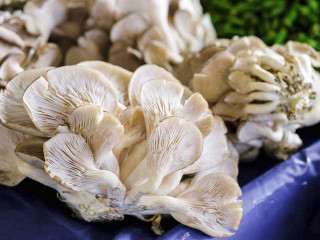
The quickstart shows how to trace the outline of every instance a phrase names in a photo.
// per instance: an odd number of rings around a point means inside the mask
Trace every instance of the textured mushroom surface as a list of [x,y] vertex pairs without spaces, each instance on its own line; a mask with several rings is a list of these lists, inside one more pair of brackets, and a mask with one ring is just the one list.
[[50,34],[56,26],[64,20],[65,16],[65,2],[62,0],[51,0],[47,1],[28,1],[24,6],[23,11],[19,10],[13,12],[5,11],[0,11],[0,46],[1,50],[0,57],[0,85],[5,86],[9,80],[17,74],[22,72],[26,69],[28,69],[51,66],[58,66],[61,60],[61,53],[59,48],[56,44],[47,42]]
[[309,45],[296,42],[289,42],[284,46],[276,45],[270,48],[255,36],[232,39],[228,41],[224,40],[217,40],[210,46],[184,61],[176,70],[175,75],[183,79],[183,83],[189,85],[192,90],[200,93],[211,103],[213,112],[227,121],[229,139],[233,142],[242,159],[251,160],[256,158],[260,148],[265,148],[268,153],[280,159],[285,159],[302,145],[302,139],[295,133],[298,128],[315,124],[320,121],[319,106],[319,99],[320,89],[319,74],[315,69],[319,64],[319,53]]
[[[75,8],[74,4],[68,4],[68,19],[55,30],[56,35],[67,37],[70,39],[77,39],[77,45],[68,48],[65,58],[65,64],[69,65],[88,60],[106,60],[111,63],[122,67],[128,70],[133,71],[143,64],[155,64],[171,71],[178,63],[182,62],[184,57],[190,53],[198,51],[212,42],[216,39],[216,33],[208,14],[203,14],[202,8],[199,0],[149,0],[145,1],[135,0],[124,0],[116,1],[94,0],[87,6],[81,1]],[[76,10],[80,11],[82,8],[78,21],[73,17]]]
[[[0,183],[10,186],[16,185],[26,176],[56,190],[59,194],[61,200],[71,208],[77,216],[87,221],[100,221],[121,220],[126,215],[133,215],[145,220],[147,215],[171,214],[177,221],[216,237],[231,236],[238,226],[242,215],[242,203],[236,199],[242,194],[236,180],[237,172],[237,153],[227,140],[226,128],[222,119],[213,115],[206,100],[198,93],[194,93],[182,84],[170,73],[163,68],[153,65],[143,65],[133,73],[114,65],[98,61],[85,61],[76,65],[53,68],[41,68],[26,71],[16,76],[0,94],[0,117],[4,125],[0,125],[1,135],[4,142],[0,148]],[[154,225],[159,226],[159,217],[156,216]]]

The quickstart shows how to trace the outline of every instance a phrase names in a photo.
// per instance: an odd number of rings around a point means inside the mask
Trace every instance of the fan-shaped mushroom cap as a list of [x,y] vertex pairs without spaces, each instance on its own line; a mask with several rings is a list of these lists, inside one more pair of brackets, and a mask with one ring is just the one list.
[[8,83],[5,90],[1,90],[0,95],[0,117],[3,124],[12,129],[28,134],[38,136],[46,136],[45,134],[40,132],[34,125],[24,107],[22,99],[25,91],[31,83],[41,76],[46,78],[46,74],[48,70],[53,69],[49,67],[44,67],[46,68],[42,68],[31,70],[27,70],[23,73],[19,74]]
[[189,174],[198,172],[213,168],[217,166],[223,162],[227,158],[230,153],[228,147],[226,134],[227,130],[223,121],[221,118],[216,116],[214,120],[213,128],[210,134],[204,139],[203,144],[203,150],[201,155],[197,161],[192,164],[188,166],[183,170],[185,174]]
[[45,169],[49,176],[55,180],[60,184],[75,191],[87,191],[90,193],[97,194],[103,196],[107,196],[111,199],[114,205],[121,205],[125,194],[125,188],[115,174],[109,171],[97,169],[94,162],[94,157],[89,146],[83,137],[70,133],[68,134],[59,134],[47,141],[44,146],[45,164]]
[[40,131],[49,135],[53,134],[59,125],[64,125],[66,122],[68,117],[75,108],[83,105],[94,104],[100,107],[105,111],[114,114],[117,112],[118,104],[118,97],[110,82],[105,79],[103,75],[96,71],[84,67],[76,66],[63,67],[52,70],[47,73],[48,79],[47,81],[42,77],[33,82],[27,89],[23,97],[23,100],[30,117],[35,125]]
[[121,140],[123,136],[124,129],[119,120],[108,112],[103,112],[101,108],[97,106],[92,104],[78,107],[69,115],[68,120],[69,127],[70,131],[77,134],[82,136],[86,141],[89,145],[92,151],[95,158],[95,164],[98,169],[105,161],[107,170],[114,172],[117,176],[119,173],[119,168],[117,159],[107,154],[112,151],[112,150]]
[[179,84],[172,81],[168,81],[160,79],[154,79],[143,84],[141,88],[140,97],[141,106],[145,116],[147,135],[149,135],[159,122],[167,117],[178,116],[195,124],[201,131],[204,137],[209,134],[213,126],[213,117],[206,101],[200,94],[196,93],[194,94],[185,101],[183,106],[183,98],[184,88]]
[[133,45],[134,43],[136,38],[140,35],[148,28],[150,24],[150,20],[146,14],[138,13],[131,13],[121,19],[115,24],[113,26],[110,33],[110,38],[112,42],[122,41],[128,43],[126,44]]
[[43,47],[38,49],[37,54],[36,52],[37,57],[29,64],[28,69],[39,68],[50,66],[54,66],[57,67],[60,63],[62,59],[62,54],[60,49],[59,46],[53,43],[48,43],[43,46]]
[[218,100],[221,95],[231,88],[230,87],[227,82],[228,76],[230,72],[230,69],[233,64],[235,59],[233,55],[225,51],[216,54],[210,59],[202,70],[200,74],[195,74],[191,82],[191,87],[193,91],[200,92],[204,97],[204,98],[210,102],[214,102]]
[[123,161],[120,165],[120,177],[121,181],[125,183],[127,179],[130,175],[132,172],[136,170],[137,166],[140,166],[140,164],[144,159],[147,154],[147,143],[145,139],[140,142],[130,147],[128,151],[127,150],[126,155]]
[[129,105],[128,92],[128,87],[133,73],[129,71],[118,66],[113,65],[105,62],[99,61],[86,61],[78,64],[80,66],[88,67],[101,73],[102,74],[110,81],[117,91],[118,97],[119,95],[119,100],[123,105],[127,106]]
[[288,41],[286,45],[286,48],[289,55],[294,55],[292,56],[300,55],[304,55],[304,54],[310,57],[311,62],[314,67],[320,67],[320,53],[313,48],[309,45],[308,44],[294,41]]
[[1,138],[0,150],[1,154],[0,159],[0,184],[8,186],[15,186],[21,182],[25,178],[19,171],[17,167],[17,162],[21,160],[15,155],[15,149],[17,145],[25,140],[24,135],[18,132],[11,130],[0,124],[0,140]]
[[179,83],[179,82],[173,75],[162,68],[155,65],[146,65],[139,67],[134,73],[130,82],[128,91],[129,93],[129,98],[131,105],[136,106],[136,105],[140,105],[140,93],[142,85],[146,82],[150,80],[157,79],[166,79],[166,80],[175,82]]
[[144,196],[140,198],[139,204],[148,208],[161,207],[166,209],[176,220],[186,225],[200,230],[213,237],[226,237],[234,235],[229,231],[230,229],[237,230],[239,224],[242,217],[242,200],[236,200],[241,194],[241,190],[237,183],[230,177],[222,174],[210,174],[197,181],[192,183],[186,190],[175,197],[159,196]]
[[113,150],[113,151],[119,160],[120,164],[123,162],[123,152],[124,150],[128,150],[131,146],[145,139],[145,131],[146,133],[145,126],[145,121],[144,116],[142,110],[140,106],[136,106],[135,108],[131,107],[126,109],[121,113],[120,113],[118,117],[121,123],[124,127],[124,135],[120,142]]
[[180,118],[175,117],[171,117],[160,122],[158,127],[154,129],[148,141],[147,165],[149,170],[148,174],[149,178],[146,183],[130,191],[129,196],[133,200],[141,194],[156,192],[164,177],[171,173],[178,171],[186,167],[196,161],[201,156],[203,138],[201,132],[191,123]]
[[15,151],[16,155],[22,160],[28,164],[36,168],[40,169],[44,169],[44,160],[43,145],[45,141],[46,140],[42,140],[38,139],[39,140],[28,140],[19,144],[16,148]]

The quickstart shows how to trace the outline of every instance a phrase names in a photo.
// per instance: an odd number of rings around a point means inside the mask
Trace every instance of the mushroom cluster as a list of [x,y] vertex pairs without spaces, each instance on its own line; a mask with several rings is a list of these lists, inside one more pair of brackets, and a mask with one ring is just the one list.
[[242,201],[237,199],[241,194],[241,190],[236,181],[238,154],[226,136],[227,130],[221,118],[213,115],[205,99],[198,93],[194,93],[178,81],[173,75],[157,65],[143,65],[133,73],[117,66],[98,61],[86,61],[75,65],[56,68],[48,67],[27,70],[13,78],[0,93],[1,144],[0,149],[0,183],[9,186],[14,186],[27,177],[35,180],[56,190],[63,201],[81,218],[87,221],[106,221],[123,219],[125,215],[132,215],[145,220],[151,214],[157,223],[161,214],[168,214],[183,224],[200,230],[212,236],[219,237],[231,236],[238,226],[242,216]]
[[[75,64],[81,61],[88,60],[101,60],[105,59],[108,51],[108,62],[126,68],[132,72],[145,63],[150,64],[155,64],[172,72],[174,66],[183,61],[183,57],[189,53],[198,51],[215,40],[216,34],[208,14],[203,14],[200,0],[149,0],[145,1],[137,0],[95,0],[89,8],[90,15],[86,23],[85,32],[78,40],[78,45],[73,47],[68,52],[65,61],[67,65]],[[99,38],[95,37],[99,33]]]
[[260,148],[264,147],[268,153],[280,159],[285,159],[302,145],[300,137],[295,133],[298,128],[315,124],[320,121],[320,96],[320,81],[319,74],[313,67],[320,67],[320,54],[307,44],[290,41],[284,46],[277,45],[269,47],[256,37],[243,37],[230,40],[220,39],[200,52],[186,59],[176,70],[176,74],[184,84],[189,85],[192,90],[200,93],[213,105],[212,109],[214,113],[222,117],[227,123],[229,131],[228,135],[243,159],[249,160],[256,158]]
[[52,43],[48,43],[47,41],[51,32],[56,26],[58,24],[64,20],[65,14],[65,10],[64,1],[60,0],[49,0],[47,1],[30,1],[25,4],[23,11],[19,10],[13,12],[5,11],[0,11],[0,62],[0,85],[5,86],[8,81],[18,73],[22,72],[26,69],[37,68],[47,66],[54,66],[58,65],[61,59],[61,54],[58,46]]

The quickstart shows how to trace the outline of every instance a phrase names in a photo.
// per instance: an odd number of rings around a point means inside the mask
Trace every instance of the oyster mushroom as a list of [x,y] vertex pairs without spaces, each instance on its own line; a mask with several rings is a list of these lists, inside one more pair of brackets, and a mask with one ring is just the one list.
[[242,200],[236,200],[241,194],[241,190],[234,180],[231,177],[220,174],[210,174],[196,182],[192,183],[186,190],[174,197],[166,196],[144,196],[140,198],[139,204],[147,208],[156,208],[154,207],[164,208],[163,211],[168,212],[178,221],[186,225],[200,230],[213,237],[228,237],[233,235],[234,233],[230,232],[229,229],[237,230],[239,224],[242,217]]
[[84,191],[101,196],[107,196],[112,200],[110,205],[121,205],[125,194],[125,188],[116,175],[110,171],[98,169],[95,164],[94,157],[89,146],[86,142],[84,138],[72,133],[67,134],[59,134],[52,138],[44,144],[45,165],[45,169],[49,176],[55,180],[60,184],[75,191]]
[[142,84],[140,96],[141,106],[144,113],[146,124],[147,135],[149,135],[159,122],[167,117],[174,116],[179,116],[194,123],[201,131],[204,137],[210,132],[213,126],[213,117],[206,101],[201,95],[196,93],[194,94],[182,104],[182,100],[184,89],[180,84],[170,81],[159,79],[155,79]]
[[119,102],[125,106],[129,106],[128,89],[131,77],[132,77],[132,73],[122,68],[105,62],[99,61],[86,61],[78,64],[80,66],[88,67],[101,73],[111,82],[115,89],[119,97]]
[[[259,148],[263,147],[268,150],[270,154],[280,159],[285,159],[301,145],[302,141],[295,132],[298,128],[311,125],[317,123],[320,119],[316,117],[318,110],[318,76],[312,65],[316,58],[315,50],[289,43],[284,48],[274,47],[277,51],[265,45],[258,37],[233,38],[225,47],[225,51],[212,52],[212,57],[205,62],[199,64],[200,68],[196,69],[190,84],[191,89],[200,93],[213,105],[213,112],[228,122],[230,138],[239,152],[242,159],[253,159],[257,156]],[[292,50],[295,45],[297,50]],[[186,62],[186,67],[190,66]],[[183,67],[178,70],[182,71]]]
[[0,67],[0,82],[2,86],[5,86],[8,81],[16,75],[27,69],[40,67],[53,66],[59,64],[61,57],[58,46],[52,43],[47,43],[50,34],[55,26],[62,22],[65,17],[65,6],[63,0],[51,0],[47,1],[28,1],[24,6],[23,11],[15,11],[11,13],[3,11],[0,13],[1,17],[0,24],[0,45],[1,51],[0,58],[1,62]]
[[33,123],[24,107],[22,99],[24,93],[30,84],[38,78],[42,76],[46,79],[46,72],[53,68],[47,67],[42,68],[27,70],[19,74],[10,81],[7,85],[5,90],[1,90],[0,95],[0,117],[3,124],[9,128],[14,129],[12,130],[20,131],[26,134],[43,137],[47,135],[42,133],[35,127]]
[[[152,134],[148,140],[148,151],[146,159],[147,165],[150,170],[147,174],[149,177],[145,183],[130,190],[127,198],[129,202],[131,198],[134,201],[138,199],[141,195],[151,193],[156,191],[160,185],[164,177],[169,174],[180,170],[191,164],[197,160],[201,154],[202,150],[202,144],[203,138],[201,132],[192,124],[180,118],[175,117],[171,117],[162,121]],[[193,144],[189,144],[192,140]]]
[[59,125],[65,125],[68,117],[74,109],[80,106],[90,104],[94,104],[100,107],[105,111],[114,114],[117,112],[118,104],[118,98],[112,85],[101,73],[90,69],[78,66],[70,66],[54,69],[47,72],[47,80],[42,77],[39,78],[30,85],[24,93],[23,100],[30,117],[37,128],[42,132],[52,136]]
[[4,126],[0,123],[0,136],[1,140],[0,149],[1,154],[0,159],[0,184],[8,186],[15,186],[21,182],[25,178],[19,171],[17,167],[17,163],[19,159],[15,154],[15,150],[16,146],[25,140],[24,134],[9,129]]

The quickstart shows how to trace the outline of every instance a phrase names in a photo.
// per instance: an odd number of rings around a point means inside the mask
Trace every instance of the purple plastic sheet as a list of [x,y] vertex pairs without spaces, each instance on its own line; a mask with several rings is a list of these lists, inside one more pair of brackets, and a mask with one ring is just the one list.
[[[275,161],[262,156],[257,162],[250,164],[241,164],[239,181],[242,186],[244,207],[244,215],[238,230],[234,236],[227,239],[255,240],[320,239],[320,151],[320,141],[314,142],[318,134],[318,126],[301,132],[307,147],[287,160],[279,164]],[[124,240],[147,239],[169,240],[178,239],[184,240],[201,239],[213,239],[197,230],[178,224],[173,220],[167,220],[163,222],[164,228],[168,230],[165,234],[159,237],[155,236],[150,229],[150,224],[142,222],[132,217],[127,217],[125,221],[104,224],[86,223],[71,217],[71,211],[58,200],[55,191],[28,179],[22,182],[19,186],[12,188],[0,186],[0,240],[18,240],[22,239],[43,240],[57,239],[62,240],[76,239],[87,240],[111,239]],[[264,171],[271,168],[268,172]]]

